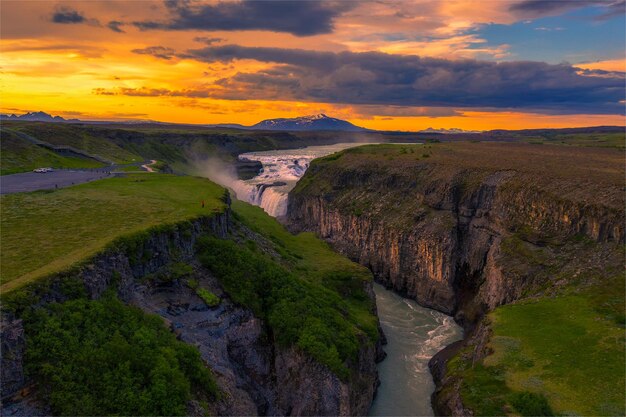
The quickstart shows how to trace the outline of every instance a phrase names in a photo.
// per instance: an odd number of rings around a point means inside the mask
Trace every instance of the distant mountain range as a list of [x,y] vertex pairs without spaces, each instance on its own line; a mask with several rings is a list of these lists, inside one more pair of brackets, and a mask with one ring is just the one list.
[[[368,129],[356,126],[349,122],[340,119],[329,117],[324,114],[315,115],[292,118],[286,118],[268,119],[251,126],[246,126],[239,124],[212,124],[204,126],[213,127],[255,130],[300,131],[320,131],[324,130],[333,131],[349,131],[353,132],[368,131]],[[60,116],[54,116],[41,111],[36,112],[30,112],[22,115],[8,114],[0,114],[0,120],[23,121],[60,122],[82,122],[78,119],[65,119]],[[147,121],[137,121],[138,124]],[[160,122],[149,121],[152,123],[158,123]],[[130,120],[125,123],[132,123]]]
[[[509,130],[492,130],[488,131],[466,130],[455,128],[447,129],[443,128],[439,129],[430,127],[419,131],[408,132],[371,130],[357,126],[347,121],[331,117],[324,114],[319,114],[292,118],[280,118],[264,120],[251,126],[231,123],[227,124],[210,124],[198,125],[190,124],[186,126],[251,130],[292,131],[333,131],[356,132],[372,132],[402,134],[447,135],[463,135],[467,138],[472,137],[502,137],[516,133],[525,134],[542,134],[548,132],[577,133],[612,133],[624,131],[624,126],[600,126],[573,128],[551,129]],[[151,120],[129,120],[117,121],[95,120],[66,119],[60,116],[53,116],[41,110],[20,115],[10,114],[0,114],[0,121],[25,121],[96,124],[117,124],[132,125],[136,124],[171,125],[175,126],[180,124],[155,121]]]
[[430,127],[429,128],[422,130],[421,130],[416,133],[427,133],[448,134],[473,133],[482,133],[482,131],[474,130],[465,130],[457,128],[445,129],[446,128],[437,129]]
[[40,111],[38,112],[30,112],[22,115],[8,114],[0,114],[0,120],[6,120],[29,121],[55,122],[79,122],[79,119],[65,119],[60,116],[53,116],[44,112]]

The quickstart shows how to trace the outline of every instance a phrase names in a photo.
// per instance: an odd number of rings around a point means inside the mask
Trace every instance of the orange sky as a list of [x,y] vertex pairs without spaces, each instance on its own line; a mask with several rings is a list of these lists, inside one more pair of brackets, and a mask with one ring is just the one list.
[[[249,59],[209,63],[173,56],[168,59],[131,52],[158,45],[175,52],[204,47],[194,37],[217,38],[216,44],[286,48],[336,52],[347,51],[377,51],[391,54],[456,59],[516,60],[507,44],[492,45],[470,30],[490,22],[510,24],[520,20],[498,2],[491,2],[494,7],[478,10],[468,1],[440,1],[404,2],[401,11],[392,9],[388,4],[361,3],[333,20],[333,32],[304,36],[272,30],[139,30],[128,22],[143,20],[162,20],[165,12],[161,2],[23,2],[1,1],[1,45],[0,64],[2,72],[0,109],[4,113],[20,113],[39,110],[69,118],[94,119],[145,119],[181,123],[231,123],[252,124],[266,118],[289,117],[320,113],[348,120],[363,127],[390,130],[417,130],[429,127],[477,130],[624,124],[624,114],[545,114],[508,108],[401,105],[380,103],[364,104],[319,102],[314,99],[299,101],[277,97],[257,98],[249,100],[217,98],[210,95],[218,81],[242,73],[255,73],[272,70],[275,64]],[[612,56],[592,63],[581,61],[574,66],[586,69],[625,72],[624,56]],[[53,12],[77,11],[83,19],[79,24],[61,24],[52,22]],[[210,91],[205,95],[124,95],[123,91]],[[106,22],[123,21],[123,33],[107,29]],[[400,12],[409,18],[398,19]]]

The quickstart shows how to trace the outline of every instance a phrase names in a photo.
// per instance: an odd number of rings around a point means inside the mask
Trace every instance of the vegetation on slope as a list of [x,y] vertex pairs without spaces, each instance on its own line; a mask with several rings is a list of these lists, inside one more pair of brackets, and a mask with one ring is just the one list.
[[193,398],[205,401],[215,399],[219,393],[212,374],[203,363],[196,347],[177,341],[158,316],[146,315],[137,308],[124,305],[109,293],[99,300],[77,299],[30,311],[24,316],[27,341],[26,360],[28,376],[35,378],[54,415],[187,415],[187,401]]
[[10,128],[28,135],[40,141],[42,141],[54,146],[69,146],[83,151],[90,155],[102,158],[115,163],[124,164],[140,161],[143,157],[117,145],[104,135],[100,136],[91,135],[74,125],[57,123],[38,123],[40,122],[26,123],[17,122],[13,123],[4,123]]
[[338,375],[344,378],[349,376],[348,364],[356,362],[360,344],[376,342],[378,336],[377,323],[373,310],[374,306],[364,289],[364,283],[370,280],[371,276],[367,270],[331,250],[326,244],[308,232],[295,236],[286,231],[279,223],[257,207],[238,201],[233,204],[237,220],[261,235],[264,242],[234,237],[234,241],[205,236],[198,244],[199,257],[202,263],[215,274],[233,301],[252,309],[256,316],[266,320],[276,341],[283,346],[296,346],[327,366]]
[[[51,280],[43,280],[3,294],[3,309],[25,319],[27,369],[54,413],[65,415],[181,415],[189,398],[211,401],[218,395],[212,376],[201,361],[195,348],[178,342],[160,321],[120,302],[110,293],[97,301],[85,299],[83,283],[70,271],[55,276],[54,291],[68,301],[50,304],[42,303]],[[344,379],[350,378],[360,347],[365,343],[373,343],[379,338],[373,304],[363,285],[372,278],[367,270],[336,253],[311,234],[292,235],[259,208],[240,202],[234,202],[235,233],[226,240],[205,235],[197,244],[200,259],[217,277],[232,300],[248,308],[265,321],[270,339],[282,347],[294,347],[308,354]],[[29,271],[45,262],[34,277],[66,269],[70,261],[82,261],[121,234],[115,246],[135,257],[134,251],[148,235],[145,231],[146,225],[175,222],[224,209],[222,188],[204,179],[153,174],[144,174],[105,180],[48,193],[34,193],[8,196],[3,200],[3,208],[10,204],[11,210],[3,210],[3,248],[10,244],[22,261],[8,255],[8,265],[20,272],[22,262],[30,262]],[[189,278],[193,269],[188,263],[174,262],[153,276],[163,282],[183,279],[210,307],[219,304],[220,298]],[[44,260],[34,257],[31,246],[37,246]],[[20,232],[20,228],[29,227],[33,237]],[[200,208],[199,198],[205,199],[205,209]],[[87,243],[92,250],[79,250]],[[92,210],[94,204],[106,211]],[[55,259],[45,259],[49,251]]]
[[[96,253],[119,236],[165,223],[172,223],[224,210],[223,188],[205,179],[151,173],[129,175],[125,177],[111,178],[48,192],[23,193],[1,196],[0,201],[1,206],[0,223],[2,230],[0,241],[2,248],[0,259],[2,266],[1,289],[5,291],[44,275],[59,271]],[[206,207],[200,207],[203,200]]]
[[93,159],[77,157],[63,156],[43,147],[38,146],[22,138],[7,130],[2,130],[0,134],[0,175],[4,175],[31,171],[34,169],[42,167],[65,168],[96,168],[105,165]]

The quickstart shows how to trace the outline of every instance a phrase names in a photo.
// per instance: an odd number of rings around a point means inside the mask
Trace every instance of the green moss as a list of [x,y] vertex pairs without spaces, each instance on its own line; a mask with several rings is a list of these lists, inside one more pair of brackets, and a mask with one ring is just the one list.
[[203,288],[196,288],[196,294],[204,301],[206,305],[210,307],[214,307],[220,304],[220,298],[211,292]]
[[553,416],[554,414],[546,398],[541,394],[525,391],[523,392],[517,392],[511,395],[510,402],[517,411],[523,416]]

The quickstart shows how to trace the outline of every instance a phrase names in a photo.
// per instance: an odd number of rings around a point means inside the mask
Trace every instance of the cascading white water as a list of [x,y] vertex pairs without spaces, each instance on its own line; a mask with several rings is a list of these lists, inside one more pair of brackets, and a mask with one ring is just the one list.
[[242,181],[230,185],[239,199],[261,207],[269,214],[274,217],[281,217],[286,215],[288,193],[294,188],[297,181],[303,176],[313,159],[321,157],[352,147],[359,146],[359,143],[341,143],[332,145],[318,146],[312,146],[300,149],[267,151],[246,153],[239,155],[240,159],[259,161],[263,168],[259,175],[250,180]]

